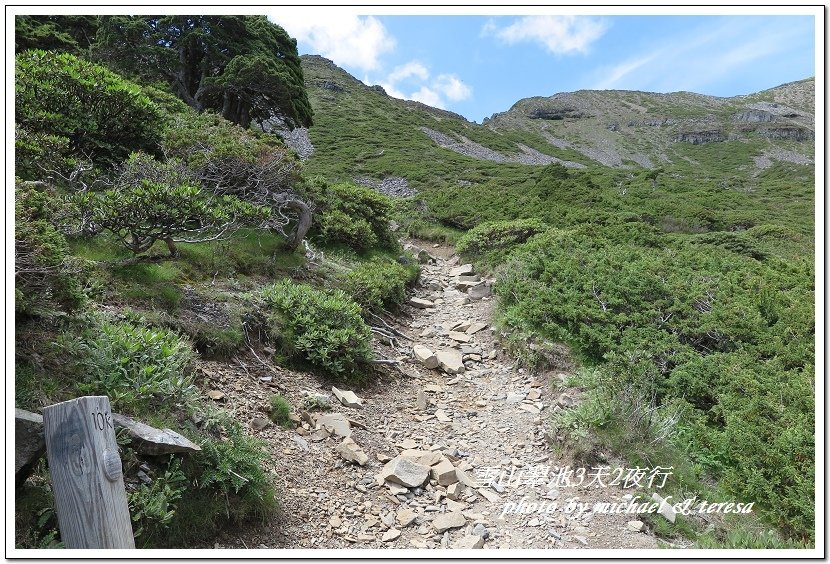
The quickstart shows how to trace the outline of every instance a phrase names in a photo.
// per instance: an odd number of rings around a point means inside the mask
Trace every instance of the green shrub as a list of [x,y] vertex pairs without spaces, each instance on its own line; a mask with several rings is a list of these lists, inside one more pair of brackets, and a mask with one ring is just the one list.
[[290,417],[291,413],[291,407],[288,401],[280,394],[273,394],[270,401],[271,407],[270,417],[276,424],[284,428],[293,428],[293,423]]
[[113,409],[132,409],[165,403],[173,404],[185,401],[195,390],[190,369],[194,356],[191,346],[170,330],[137,326],[131,323],[100,319],[78,335],[71,331],[63,334],[57,343],[58,349],[74,362],[76,371],[80,376],[79,390],[84,393],[109,396]]
[[527,241],[531,237],[544,231],[547,226],[537,219],[521,219],[519,220],[484,222],[476,226],[459,239],[457,246],[458,253],[474,259],[489,255],[488,260],[493,263],[502,262],[506,253],[512,248]]
[[793,537],[812,538],[814,453],[813,361],[814,357],[813,270],[809,260],[784,261],[770,256],[762,262],[715,245],[671,236],[658,237],[636,230],[641,236],[631,237],[626,226],[585,226],[567,232],[551,230],[520,246],[501,269],[494,289],[499,298],[500,317],[509,331],[535,333],[546,340],[566,342],[588,363],[602,365],[603,378],[594,381],[585,406],[559,417],[559,424],[569,433],[583,434],[586,428],[616,426],[615,446],[628,455],[657,439],[682,445],[692,460],[721,481],[721,486],[743,501],[754,501],[765,516]]
[[199,489],[207,491],[222,501],[222,509],[220,513],[234,521],[250,518],[263,518],[276,508],[275,492],[261,464],[268,458],[264,442],[247,435],[235,421],[224,428],[226,436],[221,439],[209,438],[200,442],[201,452],[193,456],[191,462],[202,471],[196,480]]
[[211,198],[196,186],[184,184],[171,184],[142,180],[139,184],[126,186],[102,192],[87,192],[79,194],[75,199],[87,219],[87,224],[96,231],[106,230],[117,236],[128,250],[136,254],[149,250],[159,240],[164,241],[174,257],[177,253],[174,241],[196,242],[216,238],[231,228],[248,223],[258,223],[268,216],[269,211],[265,208],[257,207],[231,196]]
[[187,478],[181,470],[181,460],[171,458],[170,462],[162,475],[155,476],[151,484],[140,484],[138,488],[128,493],[128,501],[131,517],[134,524],[134,537],[145,545],[151,545],[159,536],[163,537],[170,525],[176,512],[178,503],[187,489]]
[[318,210],[315,216],[315,231],[323,242],[330,245],[344,245],[358,251],[364,251],[377,246],[388,248],[394,246],[396,240],[389,229],[391,202],[388,197],[368,188],[348,183],[331,184],[315,179],[306,185],[304,193],[316,206]]
[[69,140],[63,157],[91,158],[93,162],[109,166],[125,159],[130,152],[138,150],[153,154],[158,153],[162,127],[160,110],[138,87],[103,67],[83,60],[69,54],[49,51],[33,50],[17,54],[15,61],[15,121],[20,127],[35,134],[45,134]]
[[56,308],[71,311],[78,308],[85,300],[79,277],[80,269],[79,263],[70,257],[67,241],[54,224],[64,212],[56,197],[46,189],[32,184],[17,182],[15,188],[15,313],[33,314],[51,310]]
[[263,289],[261,294],[266,306],[266,317],[270,335],[278,341],[285,354],[290,357],[299,357],[330,374],[345,377],[354,376],[358,367],[371,359],[371,332],[361,317],[360,306],[341,290],[319,290],[305,284],[297,284],[289,280],[284,280]]
[[407,287],[412,285],[417,280],[419,269],[415,266],[404,266],[395,261],[375,257],[369,261],[361,263],[345,275],[344,290],[363,308],[367,310],[375,310],[383,308],[394,309],[405,301]]

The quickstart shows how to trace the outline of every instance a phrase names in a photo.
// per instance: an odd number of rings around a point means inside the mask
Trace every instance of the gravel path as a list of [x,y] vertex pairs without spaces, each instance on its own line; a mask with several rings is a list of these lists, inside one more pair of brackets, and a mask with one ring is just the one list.
[[[267,440],[273,453],[269,468],[279,486],[283,510],[278,518],[264,525],[227,532],[210,548],[397,548],[570,549],[593,548],[655,548],[656,538],[627,524],[637,517],[592,512],[594,502],[615,502],[636,491],[613,488],[569,487],[554,483],[559,470],[571,467],[552,451],[546,433],[546,422],[560,397],[548,380],[515,368],[513,360],[498,346],[491,325],[493,297],[470,298],[487,293],[490,282],[484,279],[468,294],[455,287],[460,278],[451,271],[458,266],[451,249],[415,241],[437,259],[424,267],[416,297],[433,304],[422,309],[404,305],[398,329],[415,340],[400,339],[397,348],[386,346],[382,354],[402,360],[401,370],[364,389],[356,390],[363,407],[345,408],[331,394],[331,385],[307,374],[278,370],[271,382],[261,382],[261,376],[273,371],[258,363],[247,364],[244,370],[223,364],[202,367],[213,376],[212,385],[226,391],[228,406],[245,423],[265,414],[269,393],[279,390],[297,409],[308,394],[327,395],[335,407],[332,411],[302,414],[303,424],[292,431],[269,426],[251,433]],[[398,458],[406,449],[451,462],[444,486],[434,479],[408,489],[377,478],[387,460]],[[340,413],[351,421],[351,438],[367,457],[364,467],[344,459],[337,449],[344,439],[329,427],[315,428],[315,415]],[[411,355],[414,343],[435,351],[456,351],[465,359],[465,371],[455,374],[425,367]],[[567,504],[574,499],[586,504],[583,512]],[[557,510],[547,512],[553,502]]]

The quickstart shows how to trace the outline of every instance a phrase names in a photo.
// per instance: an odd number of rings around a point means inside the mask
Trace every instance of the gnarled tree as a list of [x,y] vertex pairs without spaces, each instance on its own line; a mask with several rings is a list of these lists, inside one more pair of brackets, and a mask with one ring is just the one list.
[[247,128],[252,121],[262,122],[277,115],[290,126],[311,126],[312,112],[303,82],[303,75],[295,41],[280,27],[270,22],[263,16],[178,16],[102,16],[94,48],[95,54],[126,72],[147,78],[167,80],[179,97],[199,112],[212,108],[234,123]]

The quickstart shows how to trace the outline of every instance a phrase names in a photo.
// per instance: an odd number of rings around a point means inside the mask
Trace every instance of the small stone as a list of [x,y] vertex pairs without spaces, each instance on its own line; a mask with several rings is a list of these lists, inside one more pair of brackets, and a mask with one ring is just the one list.
[[334,395],[344,406],[354,408],[358,408],[362,407],[362,402],[360,398],[353,392],[348,390],[342,390],[342,391],[335,387],[332,387],[332,392]]
[[492,291],[490,286],[484,284],[480,284],[469,289],[467,293],[469,298],[474,301],[476,301],[492,295]]
[[433,479],[437,480],[439,485],[446,486],[459,482],[456,474],[456,470],[452,463],[444,457],[439,463],[431,468],[431,475]]
[[215,401],[219,401],[223,399],[226,395],[224,393],[218,390],[211,390],[207,392],[207,396],[211,399]]
[[341,519],[336,516],[332,516],[329,520],[329,523],[331,527],[336,529],[341,527],[342,523]]
[[456,468],[456,476],[459,482],[468,487],[473,488],[479,487],[477,481],[471,476],[462,468],[460,466]]
[[428,300],[414,297],[409,300],[409,305],[419,309],[425,309],[434,307],[434,303]]
[[436,353],[436,356],[442,369],[449,374],[459,374],[466,371],[461,354],[458,350],[441,350]]
[[369,459],[368,455],[363,450],[351,437],[347,437],[335,448],[342,458],[348,461],[356,463],[361,466],[365,466]]
[[520,404],[519,408],[528,412],[537,416],[540,412],[539,408],[533,405],[529,404]]
[[557,400],[557,404],[565,408],[573,406],[575,402],[573,398],[565,393],[561,393]]
[[419,390],[417,396],[415,405],[416,409],[421,411],[425,411],[429,404],[427,396],[423,390]]
[[488,489],[484,488],[481,488],[476,491],[492,503],[496,503],[501,499],[498,494]]
[[524,400],[526,395],[525,393],[512,392],[507,394],[507,397],[505,401],[509,404],[516,404],[520,403]]
[[450,529],[462,527],[466,524],[466,520],[463,514],[458,511],[452,512],[437,515],[432,522],[433,526],[438,533],[442,533]]
[[451,339],[458,342],[466,343],[470,341],[471,336],[465,333],[454,331],[450,331],[448,336]]
[[397,539],[401,535],[401,531],[393,528],[385,532],[382,536],[381,540],[384,542],[390,542]]
[[443,423],[447,423],[452,422],[452,418],[451,418],[445,414],[447,413],[443,410],[436,410],[435,415],[438,421]]
[[379,475],[379,477],[386,481],[396,483],[408,487],[416,487],[422,485],[427,479],[430,473],[430,467],[419,464],[407,458],[397,457],[386,464]]
[[256,417],[251,422],[251,426],[254,430],[258,431],[263,429],[271,424],[271,423],[268,419],[260,417]]
[[485,540],[484,537],[477,535],[472,535],[468,536],[465,536],[457,540],[452,546],[453,549],[479,549],[483,548]]
[[474,273],[474,268],[472,264],[465,264],[451,269],[449,275],[452,277],[471,275]]
[[421,345],[415,345],[413,348],[413,353],[417,361],[422,364],[425,368],[434,369],[439,366],[439,362],[433,351],[426,347]]
[[402,508],[397,512],[396,516],[396,520],[398,524],[401,528],[405,528],[411,524],[415,521],[417,517],[417,513],[411,509],[407,508]]
[[527,525],[531,527],[538,527],[540,523],[538,518],[535,518],[535,517],[528,521]]
[[405,449],[413,449],[417,447],[417,443],[412,439],[408,438],[397,444],[400,448]]
[[447,498],[457,501],[461,498],[465,490],[465,486],[459,482],[455,482],[447,487]]
[[348,419],[343,414],[337,413],[333,413],[331,414],[326,414],[319,417],[316,422],[316,429],[324,429],[342,437],[348,437],[351,433],[351,426]]
[[471,326],[465,331],[469,335],[473,335],[478,332],[486,328],[488,324],[478,322],[471,324]]
[[473,527],[472,531],[472,535],[479,536],[485,539],[487,539],[490,535],[489,531],[482,523],[478,523]]
[[627,528],[634,532],[641,532],[644,527],[644,522],[637,520],[627,521]]
[[385,482],[388,488],[393,495],[404,495],[410,492],[408,488],[392,482]]
[[528,392],[528,393],[526,397],[527,399],[532,400],[536,400],[540,398],[541,396],[541,392],[537,389],[533,389]]
[[658,511],[662,516],[672,523],[674,523],[676,519],[676,513],[673,508],[666,500],[656,493],[652,493],[652,498],[656,503],[660,504]]

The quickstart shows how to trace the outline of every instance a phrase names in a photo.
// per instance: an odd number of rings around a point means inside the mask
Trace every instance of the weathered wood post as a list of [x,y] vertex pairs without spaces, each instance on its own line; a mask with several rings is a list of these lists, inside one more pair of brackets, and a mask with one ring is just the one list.
[[106,396],[86,396],[43,408],[43,416],[47,455],[52,482],[60,534],[67,549],[101,549],[106,548],[129,549],[135,548],[133,534],[109,401]]

